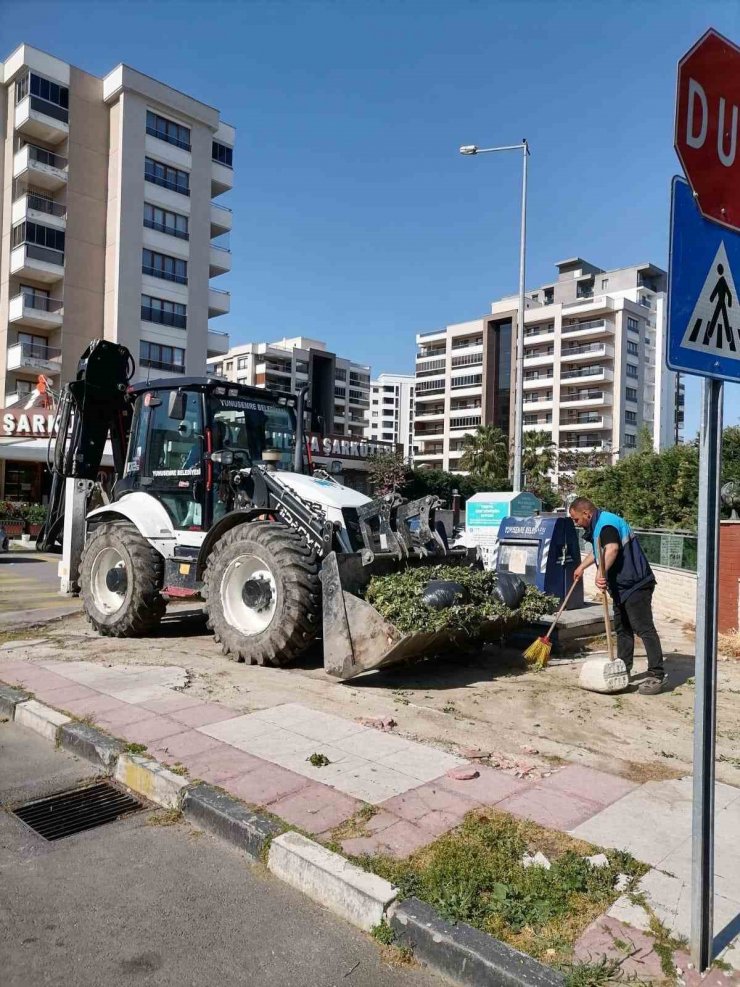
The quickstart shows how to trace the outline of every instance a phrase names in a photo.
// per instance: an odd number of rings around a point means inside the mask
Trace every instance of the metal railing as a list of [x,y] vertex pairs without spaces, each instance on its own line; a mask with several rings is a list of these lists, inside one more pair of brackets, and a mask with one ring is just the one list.
[[27,209],[30,209],[60,218],[66,218],[67,213],[66,206],[26,190],[25,195],[27,202]]
[[36,260],[64,267],[64,252],[53,248],[46,247],[31,243],[25,242],[12,247],[13,251],[18,246],[23,247],[27,258]]
[[147,125],[146,130],[147,134],[161,140],[187,151],[191,151],[191,145],[189,142],[183,141],[153,127]]
[[177,313],[166,311],[159,308],[154,308],[150,306],[141,305],[141,316],[142,320],[163,325],[182,329],[186,329],[187,325],[187,316]]
[[153,268],[142,265],[142,273],[149,276],[171,281],[181,284],[188,284],[188,277],[180,275],[157,268]]
[[66,158],[33,144],[25,143],[22,147],[27,147],[29,152],[29,159],[41,164],[61,170],[66,170],[68,162]]
[[35,310],[50,312],[57,312],[61,311],[63,302],[59,299],[51,298],[29,290],[21,290],[12,300],[16,298],[22,298],[24,307],[31,308]]
[[190,191],[189,186],[178,183],[158,176],[152,172],[145,170],[145,180],[149,182],[171,190],[186,196],[190,197]]
[[607,325],[605,319],[598,319],[596,320],[590,320],[567,324],[562,326],[562,333],[566,334],[584,330],[600,328],[606,329]]
[[69,113],[67,109],[36,95],[30,95],[30,108],[63,123],[68,123]]
[[[692,573],[697,572],[697,537],[696,533],[681,529],[633,529],[650,564],[681,570]],[[590,546],[583,541],[583,532],[579,529],[578,533],[582,555],[592,552]]]
[[604,373],[604,367],[585,367],[582,369],[572,370],[561,373],[561,379],[570,379],[588,376],[598,376]]
[[24,342],[15,343],[11,349],[18,348],[20,357],[24,362],[37,360],[44,361],[49,361],[61,357],[61,349],[50,347],[44,345]]
[[593,343],[595,344],[573,345],[561,348],[561,356],[564,358],[570,355],[582,355],[591,353],[595,354],[604,355],[606,351],[604,343]]
[[189,232],[176,229],[175,227],[165,225],[145,218],[143,222],[144,227],[185,240],[189,240]]
[[140,357],[139,362],[139,367],[147,367],[168,372],[184,374],[185,372],[185,366],[183,365],[159,361],[144,357]]

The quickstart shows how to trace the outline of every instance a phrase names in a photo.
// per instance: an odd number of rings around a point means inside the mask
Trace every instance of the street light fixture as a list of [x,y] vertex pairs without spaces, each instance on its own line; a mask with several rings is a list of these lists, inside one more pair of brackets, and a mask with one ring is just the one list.
[[525,287],[526,259],[526,213],[527,191],[527,165],[530,152],[527,140],[523,139],[520,144],[486,148],[480,148],[475,145],[464,145],[459,148],[459,153],[469,156],[480,154],[516,150],[522,151],[523,164],[519,279],[519,296],[517,326],[516,389],[515,406],[515,427],[512,484],[514,492],[522,491],[522,444],[523,422],[523,373],[524,339]]

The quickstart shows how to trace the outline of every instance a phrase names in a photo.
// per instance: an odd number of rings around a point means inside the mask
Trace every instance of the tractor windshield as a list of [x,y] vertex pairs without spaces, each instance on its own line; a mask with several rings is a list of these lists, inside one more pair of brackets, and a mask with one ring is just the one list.
[[274,450],[280,453],[280,460],[276,464],[279,469],[292,469],[295,434],[295,422],[292,410],[284,406],[243,397],[222,397],[213,394],[210,399],[214,451],[223,449],[233,451],[235,465],[248,466],[263,462],[265,450]]

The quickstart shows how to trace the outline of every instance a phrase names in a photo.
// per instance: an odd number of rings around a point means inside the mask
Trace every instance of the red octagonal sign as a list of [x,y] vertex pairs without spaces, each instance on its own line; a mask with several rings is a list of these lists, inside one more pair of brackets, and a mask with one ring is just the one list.
[[711,28],[679,62],[678,71],[675,136],[675,148],[687,178],[698,200],[699,208],[705,217],[735,230],[740,230],[740,151],[738,147],[740,104],[740,48]]

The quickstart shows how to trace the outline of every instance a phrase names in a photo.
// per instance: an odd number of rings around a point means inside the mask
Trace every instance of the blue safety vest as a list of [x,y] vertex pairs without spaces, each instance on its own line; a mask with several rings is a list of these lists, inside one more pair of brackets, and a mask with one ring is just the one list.
[[655,576],[636,536],[624,518],[598,508],[592,517],[589,530],[584,533],[584,538],[592,545],[594,557],[598,563],[599,558],[598,541],[602,529],[607,526],[614,527],[618,532],[621,544],[617,558],[607,573],[607,579],[609,590],[615,603],[624,603],[632,593],[641,588],[655,584]]

